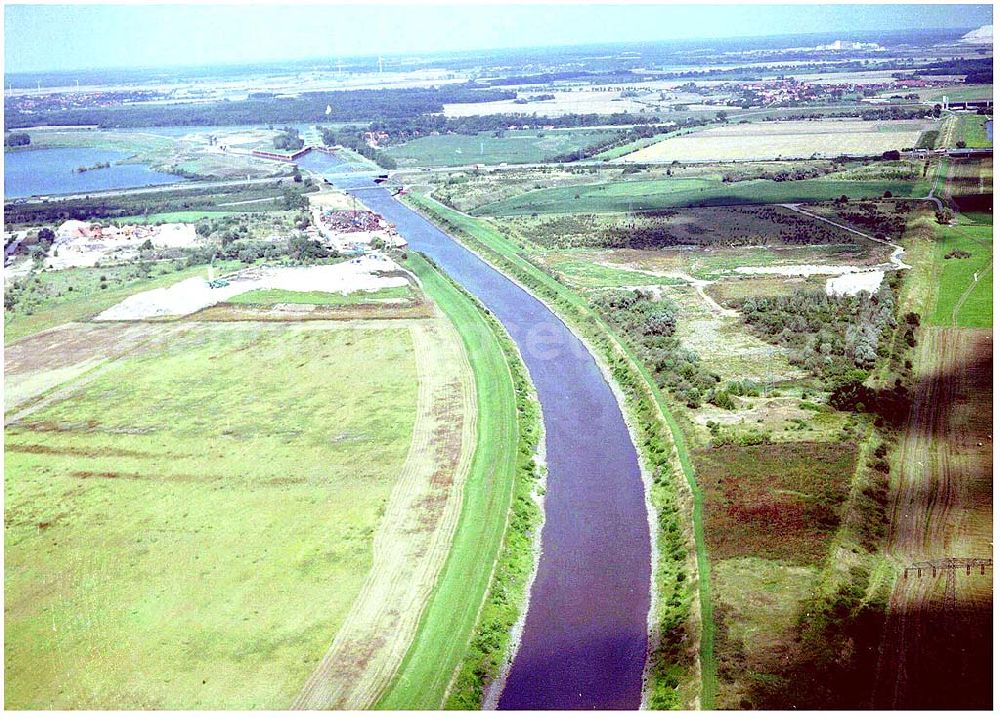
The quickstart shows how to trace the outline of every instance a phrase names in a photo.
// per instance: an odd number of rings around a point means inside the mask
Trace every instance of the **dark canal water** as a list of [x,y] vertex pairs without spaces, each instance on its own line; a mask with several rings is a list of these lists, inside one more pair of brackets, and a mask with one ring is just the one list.
[[635,709],[639,707],[649,605],[650,543],[644,493],[635,450],[614,395],[590,354],[561,321],[540,302],[419,215],[370,182],[345,178],[337,158],[311,153],[298,164],[322,172],[393,223],[414,249],[431,256],[448,274],[477,297],[497,316],[517,343],[538,393],[544,414],[548,473],[541,561],[534,585],[522,641],[499,705],[501,709]]

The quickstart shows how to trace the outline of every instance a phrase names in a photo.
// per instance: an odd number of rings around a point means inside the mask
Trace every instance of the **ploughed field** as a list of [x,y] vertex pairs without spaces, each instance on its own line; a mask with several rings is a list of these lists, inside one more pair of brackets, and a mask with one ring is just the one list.
[[[992,329],[930,328],[921,333],[915,365],[918,376],[913,405],[899,447],[898,468],[893,477],[889,550],[901,564],[952,557],[992,558]],[[948,602],[944,572],[924,569],[920,577],[912,570],[899,578],[892,594],[878,644],[878,667],[871,699],[875,709],[982,709],[991,706],[991,635],[993,570],[956,571],[955,602]]]
[[890,150],[901,150],[914,147],[926,123],[909,121],[813,120],[809,121],[767,122],[744,124],[730,124],[666,139],[621,158],[623,162],[712,162],[732,160],[761,160],[822,157],[835,157],[841,155],[877,155]]
[[68,324],[6,347],[6,392],[18,397],[5,429],[5,630],[6,707],[13,708],[287,708],[322,666],[350,666],[353,673],[325,682],[324,706],[381,690],[396,669],[446,555],[461,504],[459,487],[471,456],[475,395],[461,343],[445,319],[288,323]]

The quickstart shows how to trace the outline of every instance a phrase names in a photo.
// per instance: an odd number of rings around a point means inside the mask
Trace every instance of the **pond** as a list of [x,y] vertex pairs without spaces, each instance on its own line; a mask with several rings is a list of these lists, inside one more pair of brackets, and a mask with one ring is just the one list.
[[[53,195],[73,193],[82,193],[184,182],[184,177],[156,171],[142,164],[115,164],[129,157],[127,153],[99,149],[67,147],[4,152],[4,199],[28,197],[34,195]],[[100,163],[110,163],[111,167],[78,172],[76,168],[93,166]]]

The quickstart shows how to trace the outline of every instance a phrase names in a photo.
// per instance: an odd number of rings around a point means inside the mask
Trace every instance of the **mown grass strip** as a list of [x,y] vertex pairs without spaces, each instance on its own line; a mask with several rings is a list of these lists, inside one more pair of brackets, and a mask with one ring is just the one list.
[[494,674],[507,652],[510,630],[519,615],[532,566],[531,537],[541,522],[541,513],[533,499],[538,480],[533,457],[541,434],[540,411],[525,370],[513,344],[500,325],[476,301],[435,268],[426,258],[411,252],[406,266],[420,279],[424,291],[436,301],[461,334],[475,376],[478,410],[476,451],[464,491],[462,514],[447,561],[423,616],[415,638],[391,687],[375,706],[381,709],[440,709],[448,696],[448,706],[478,708],[485,682]]
[[409,285],[394,287],[387,287],[372,291],[357,291],[346,294],[335,292],[311,291],[297,291],[274,289],[264,289],[252,290],[230,298],[226,301],[231,304],[266,305],[282,304],[347,305],[385,300],[402,299],[411,299],[414,295]]
[[680,428],[670,412],[667,401],[639,360],[582,298],[521,256],[516,245],[479,220],[450,209],[422,195],[410,193],[407,202],[458,238],[487,260],[528,287],[532,292],[558,309],[561,316],[602,353],[604,361],[622,390],[647,463],[654,476],[651,500],[656,511],[658,560],[655,570],[658,633],[665,642],[651,657],[648,703],[651,709],[677,708],[683,703],[678,689],[687,670],[679,663],[683,654],[679,646],[691,599],[686,575],[687,548],[681,527],[679,502],[670,479],[672,474],[671,449],[662,430],[664,420],[685,479],[692,492],[694,507],[692,519],[699,587],[701,627],[700,655],[701,665],[701,707],[707,709],[714,707],[716,665],[714,657],[714,627],[710,581],[710,567],[704,540],[702,498]]

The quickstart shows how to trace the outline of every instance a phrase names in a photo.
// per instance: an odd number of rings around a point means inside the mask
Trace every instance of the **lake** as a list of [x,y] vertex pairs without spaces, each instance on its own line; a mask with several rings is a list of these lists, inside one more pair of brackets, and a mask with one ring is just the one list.
[[[143,164],[114,164],[129,157],[128,153],[106,150],[68,147],[4,152],[4,199],[27,197],[33,195],[52,195],[90,192],[167,184],[184,181],[184,177],[155,171]],[[92,170],[82,173],[74,172],[79,166],[87,167],[106,162],[113,164],[109,168]]]

